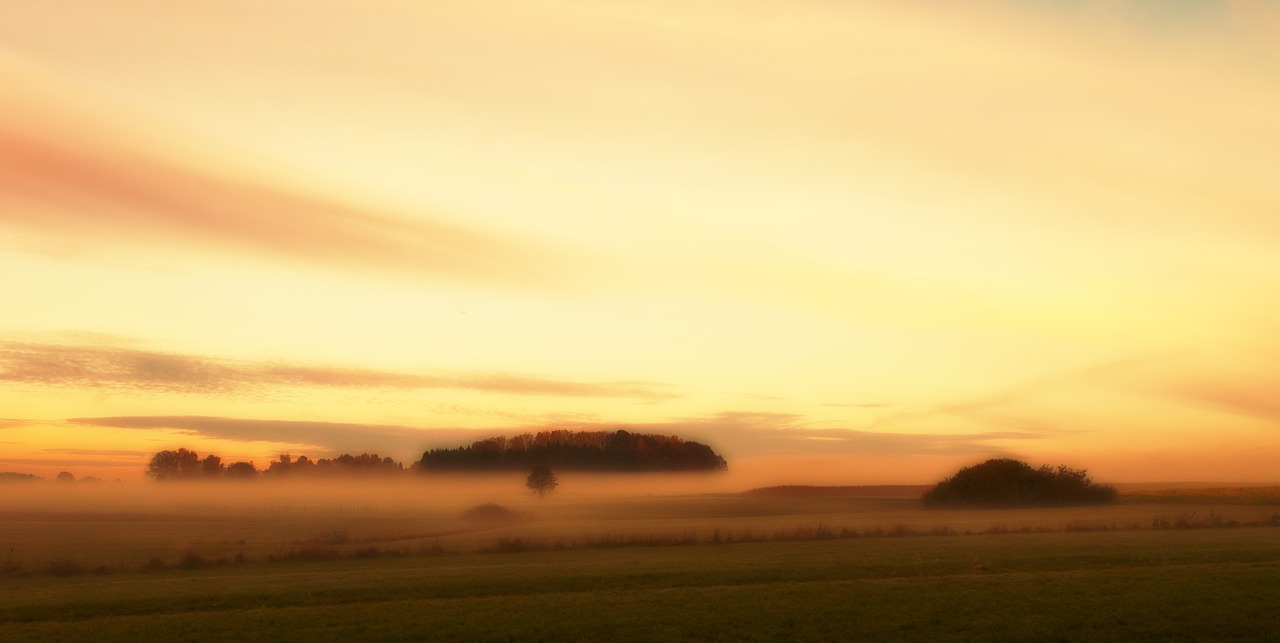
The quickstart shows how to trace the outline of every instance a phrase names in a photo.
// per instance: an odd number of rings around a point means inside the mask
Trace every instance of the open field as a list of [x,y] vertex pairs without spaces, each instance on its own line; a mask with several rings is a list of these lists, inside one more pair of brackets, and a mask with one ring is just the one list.
[[[738,494],[670,496],[564,494],[543,500],[491,490],[428,495],[415,486],[345,487],[319,490],[262,486],[233,496],[215,488],[151,489],[139,494],[119,488],[39,489],[0,500],[0,538],[7,574],[1,578],[0,640],[92,640],[244,638],[635,639],[920,638],[1044,638],[1265,639],[1280,631],[1280,509],[1266,494],[1222,504],[1137,498],[1113,506],[1051,509],[927,511],[910,498],[839,495],[772,497]],[[467,519],[466,510],[491,499],[520,514],[507,521]]]

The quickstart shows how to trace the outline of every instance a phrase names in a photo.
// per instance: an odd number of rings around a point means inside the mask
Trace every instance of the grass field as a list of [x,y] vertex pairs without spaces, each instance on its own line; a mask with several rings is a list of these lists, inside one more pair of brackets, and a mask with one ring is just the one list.
[[[0,578],[0,640],[363,639],[520,640],[1035,639],[1276,640],[1280,632],[1280,509],[1265,493],[1221,504],[1140,496],[1112,506],[1062,509],[927,511],[911,498],[827,495],[776,497],[730,494],[655,497],[564,494],[544,500],[495,493],[435,495],[408,486],[341,490],[261,489],[233,497],[212,489],[167,489],[135,495],[109,488],[52,495],[53,489],[8,496],[0,504],[0,543],[7,551],[6,575]],[[464,513],[487,497],[520,514],[497,523],[467,519]]]

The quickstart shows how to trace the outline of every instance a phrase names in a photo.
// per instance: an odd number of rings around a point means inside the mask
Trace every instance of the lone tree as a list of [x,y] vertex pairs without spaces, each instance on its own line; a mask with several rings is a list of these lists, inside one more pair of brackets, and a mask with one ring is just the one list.
[[540,496],[544,496],[558,487],[558,482],[554,474],[549,467],[542,465],[536,465],[532,470],[527,479],[526,486]]

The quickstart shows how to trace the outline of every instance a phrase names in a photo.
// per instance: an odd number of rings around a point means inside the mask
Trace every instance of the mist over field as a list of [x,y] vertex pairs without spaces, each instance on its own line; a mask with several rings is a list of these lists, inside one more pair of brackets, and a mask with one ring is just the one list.
[[[235,552],[239,543],[259,559],[342,534],[334,546],[367,541],[400,552],[443,542],[463,552],[493,546],[498,539],[516,534],[546,540],[600,537],[606,534],[706,540],[714,531],[771,537],[780,529],[889,530],[906,526],[912,531],[981,532],[998,525],[1005,529],[1061,530],[1069,526],[1104,529],[1148,528],[1153,518],[1191,513],[1196,509],[1157,507],[1169,499],[1147,488],[1128,488],[1136,499],[1115,505],[1045,508],[925,509],[919,500],[930,485],[825,486],[781,485],[746,487],[753,480],[720,474],[560,474],[557,488],[545,496],[532,493],[523,474],[440,474],[387,479],[329,479],[70,484],[29,482],[0,484],[0,519],[13,547],[43,549],[77,542],[72,552],[102,552],[94,543],[111,543],[121,551],[158,551],[175,560],[183,551]],[[1191,489],[1178,492],[1220,519],[1266,523],[1279,500],[1274,487],[1239,488],[1238,500],[1211,490],[1198,498]],[[137,561],[116,560],[126,568]],[[500,507],[486,514],[482,507]]]
[[158,482],[153,481],[60,484],[46,481],[1,484],[0,516],[76,514],[134,516],[144,519],[175,513],[193,517],[234,515],[266,516],[276,512],[292,515],[331,515],[336,516],[389,515],[455,518],[471,506],[493,503],[532,513],[576,503],[607,503],[643,500],[661,505],[665,501],[680,503],[699,496],[736,494],[760,487],[789,484],[795,481],[766,474],[727,473],[648,473],[644,474],[555,472],[560,486],[546,497],[539,497],[526,488],[527,473],[407,474],[401,477],[363,479],[359,477]]
[[[773,479],[731,474],[564,474],[550,494],[535,495],[522,474],[441,474],[370,478],[257,479],[129,483],[24,481],[0,484],[0,584],[8,598],[0,608],[0,637],[91,641],[147,635],[161,641],[189,631],[226,638],[326,638],[352,628],[374,638],[502,639],[544,635],[566,640],[602,640],[622,624],[644,638],[695,633],[706,639],[799,636],[806,639],[847,640],[865,634],[878,640],[923,630],[931,639],[966,632],[979,639],[1008,633],[1011,622],[1032,639],[1083,628],[1094,634],[1148,632],[1153,637],[1231,632],[1248,639],[1272,630],[1279,553],[1280,487],[1161,489],[1125,491],[1117,504],[1061,507],[925,508],[920,499],[927,486],[773,486],[745,491],[742,486]],[[1169,603],[1192,601],[1170,621]],[[1026,606],[1027,596],[1047,604]]]

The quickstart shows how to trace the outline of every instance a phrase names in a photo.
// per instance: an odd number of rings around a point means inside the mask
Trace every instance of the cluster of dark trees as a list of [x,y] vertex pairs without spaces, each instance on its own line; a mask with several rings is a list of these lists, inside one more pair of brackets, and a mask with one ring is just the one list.
[[335,458],[313,460],[305,456],[294,458],[284,453],[264,471],[259,471],[253,462],[240,461],[224,465],[220,456],[210,454],[202,459],[196,452],[181,448],[176,450],[160,451],[152,456],[145,474],[159,481],[214,479],[251,479],[263,474],[271,477],[304,476],[335,476],[382,474],[402,475],[405,470],[402,464],[391,459],[365,453],[355,456],[344,454]]
[[229,478],[251,478],[259,473],[254,463],[242,461],[224,465],[220,456],[209,455],[202,459],[196,452],[183,448],[175,450],[166,450],[155,453],[150,460],[145,474],[159,481]]
[[0,482],[34,482],[43,480],[43,479],[33,474],[20,473],[14,472],[0,472]]
[[289,454],[281,454],[276,461],[271,462],[265,473],[274,476],[314,475],[319,476],[370,475],[399,475],[406,472],[403,465],[389,457],[381,457],[377,454],[363,453],[355,456],[344,454],[335,458],[312,460],[304,455],[294,459]]
[[727,468],[727,462],[707,445],[673,436],[633,433],[623,430],[612,432],[575,432],[564,429],[509,437],[494,437],[454,449],[433,449],[425,452],[416,466],[420,473],[452,471],[504,471],[527,470],[535,466],[551,467],[558,470],[608,472],[693,471],[719,471]]
[[1083,468],[1079,470],[1061,466],[1055,468],[1045,465],[1036,469],[1021,460],[1007,459],[990,459],[980,464],[960,469],[957,473],[939,483],[923,495],[922,500],[928,506],[1056,506],[1112,503],[1116,497],[1116,488],[1094,483]]
[[[47,479],[32,474],[12,472],[0,472],[0,483],[7,483],[48,482]],[[95,484],[107,482],[97,476],[85,476],[78,479],[71,473],[66,471],[62,471],[58,473],[53,481],[60,484],[78,483],[89,484]],[[114,482],[122,482],[117,477]]]

